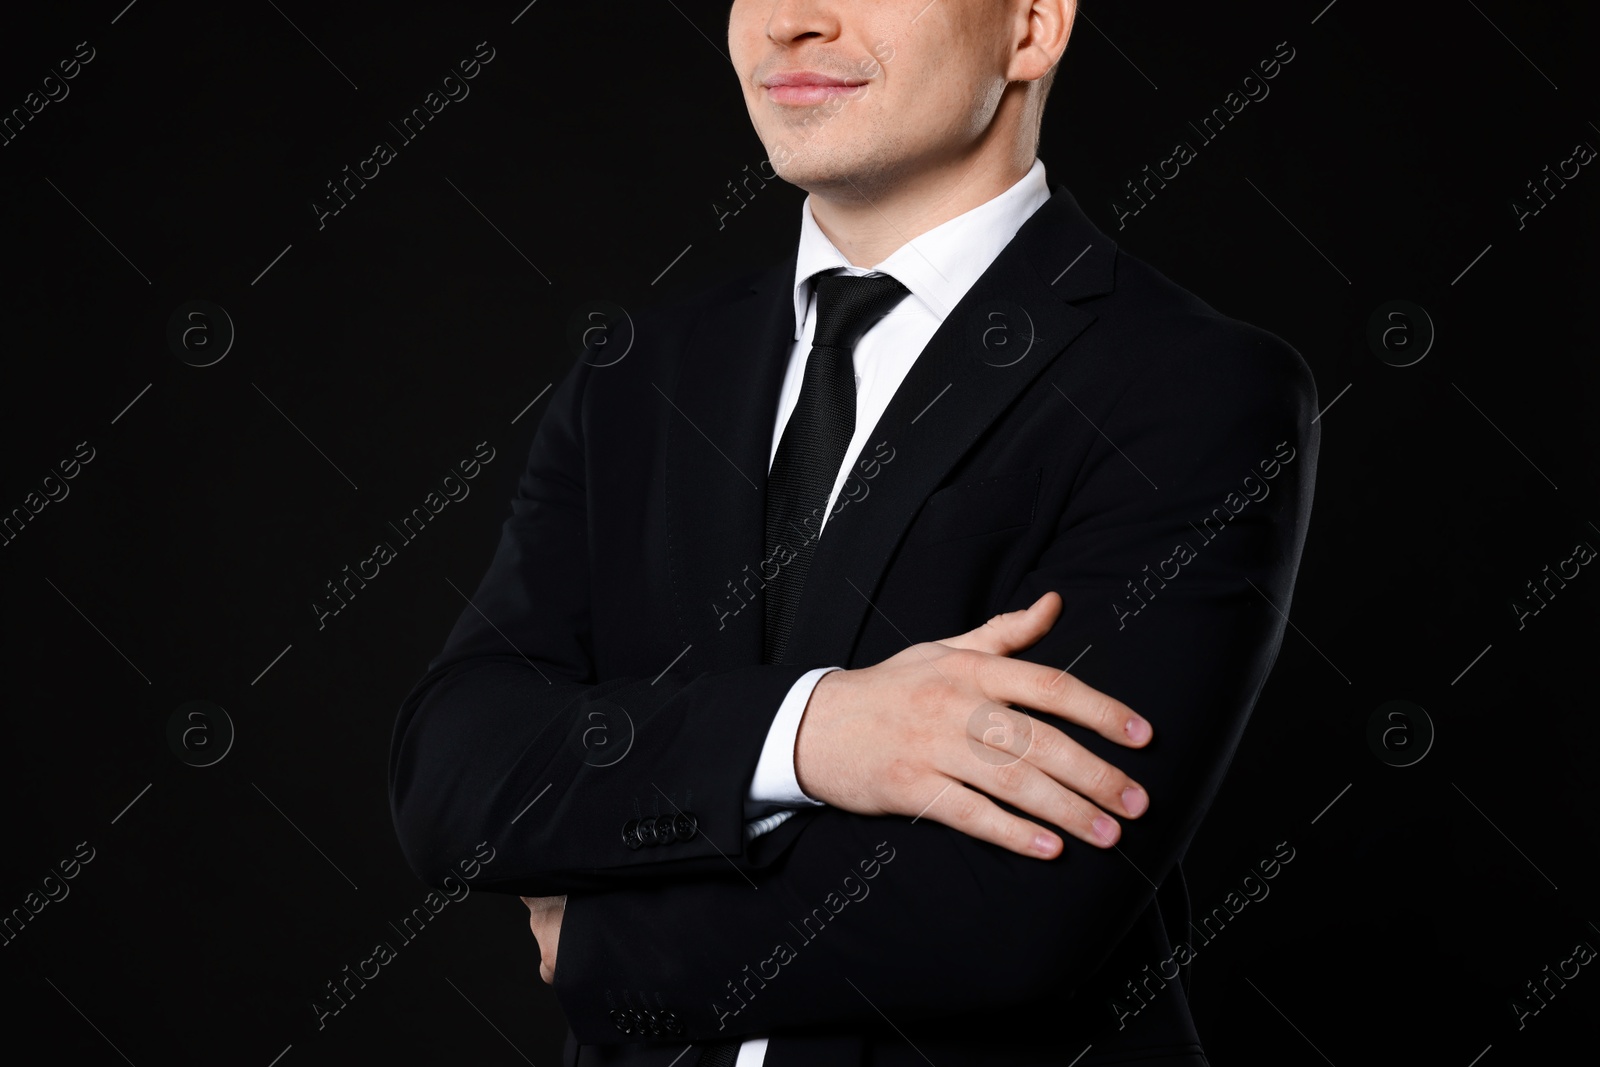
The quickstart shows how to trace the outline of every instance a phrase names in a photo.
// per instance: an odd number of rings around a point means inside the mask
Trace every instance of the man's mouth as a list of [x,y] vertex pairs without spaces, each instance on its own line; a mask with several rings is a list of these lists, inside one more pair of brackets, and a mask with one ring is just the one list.
[[822,103],[838,97],[852,97],[867,83],[867,79],[845,79],[812,71],[800,70],[771,75],[762,82],[770,99],[779,104],[791,106],[807,106]]

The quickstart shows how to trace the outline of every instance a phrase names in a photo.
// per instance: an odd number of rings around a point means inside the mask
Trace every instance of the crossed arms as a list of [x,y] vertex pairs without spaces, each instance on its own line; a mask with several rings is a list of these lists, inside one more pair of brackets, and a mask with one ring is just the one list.
[[[588,494],[582,410],[591,367],[580,364],[557,390],[535,440],[492,565],[441,653],[401,707],[391,751],[391,802],[402,850],[423,881],[437,886],[476,841],[491,840],[499,854],[479,887],[533,897],[567,895],[554,987],[579,1042],[615,1042],[608,989],[674,990],[688,1041],[732,1037],[790,1027],[952,1016],[1071,991],[1100,966],[1180,859],[1217,788],[1279,646],[1311,502],[1317,447],[1314,388],[1302,361],[1282,344],[1219,343],[1162,357],[1097,421],[1104,440],[1087,452],[1048,546],[1004,598],[1007,611],[1034,610],[945,641],[921,643],[880,664],[826,676],[801,727],[796,764],[802,786],[828,806],[801,810],[775,831],[746,843],[744,802],[771,713],[810,663],[632,677],[598,676]],[[620,812],[646,797],[696,816],[697,833],[669,848],[626,849],[619,841]],[[986,758],[969,744],[968,714],[984,700],[1046,713],[999,735],[1012,758]],[[605,766],[582,741],[600,713],[610,724],[624,707],[632,741],[626,757]],[[842,879],[871,871],[871,902],[840,905]],[[1093,826],[1099,813],[1134,821],[1105,838]],[[1233,513],[1223,533],[1196,526],[1221,506]],[[1134,713],[1154,727],[1149,743],[1124,729]],[[809,937],[805,919],[821,908],[828,936]],[[753,996],[752,971],[783,991]],[[952,966],[927,965],[933,939]],[[1041,827],[1050,839],[1043,852],[1027,852]],[[1271,488],[1258,500],[1242,477]]]

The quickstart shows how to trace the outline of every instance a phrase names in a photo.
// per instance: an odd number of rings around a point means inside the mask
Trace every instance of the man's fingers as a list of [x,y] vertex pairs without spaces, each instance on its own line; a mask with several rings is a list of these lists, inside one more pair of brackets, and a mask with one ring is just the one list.
[[1066,671],[1024,660],[995,657],[980,662],[978,682],[988,697],[997,703],[1020,705],[1052,714],[1090,729],[1105,738],[1128,747],[1139,748],[1149,742],[1154,733],[1150,723],[1120,701],[1087,685]]
[[[1108,827],[1094,825],[1107,812],[1135,819],[1149,808],[1149,797],[1141,786],[1118,767],[1084,748],[1065,733],[1018,710],[991,705],[987,715],[969,718],[969,738],[961,766],[939,769],[1052,824],[1066,828],[1095,845]],[[1081,806],[1084,799],[1100,808],[1089,812]]]
[[1059,617],[1062,606],[1060,595],[1052,591],[1044,594],[1026,609],[997,615],[982,625],[956,637],[941,639],[938,643],[949,647],[968,649],[1004,656],[1030,647],[1044,636]]
[[[921,816],[941,823],[977,839],[987,841],[1013,852],[1034,858],[1050,858],[1059,853],[1061,845],[1059,837],[1039,826],[1006,812],[988,798],[954,779],[945,779],[946,784],[932,789],[932,795],[937,797],[925,810]],[[939,780],[930,776],[928,788]]]
[[[1093,802],[1062,784],[1027,761],[1020,761],[993,768],[983,786],[984,791],[1054,826],[1059,827],[1088,844],[1103,848],[1113,845],[1121,838],[1118,822]],[[1123,810],[1120,800],[1115,810]]]
[[[977,839],[986,841],[1018,854],[1037,859],[1050,859],[1061,853],[1062,843],[1059,835],[1031,821],[1011,814],[983,794],[954,779],[931,776],[920,789],[937,798],[928,804],[920,816],[943,824]],[[1067,796],[1060,823],[1073,834],[1098,847],[1105,848],[1114,845],[1119,835],[1116,823],[1082,799]],[[1066,794],[1056,786],[1047,785],[1054,792]],[[1103,820],[1099,828],[1094,825],[1096,816]]]

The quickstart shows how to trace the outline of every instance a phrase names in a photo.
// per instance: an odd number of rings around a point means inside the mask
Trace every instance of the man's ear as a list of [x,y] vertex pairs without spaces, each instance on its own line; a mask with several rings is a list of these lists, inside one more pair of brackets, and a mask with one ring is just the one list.
[[1040,81],[1043,92],[1047,96],[1059,62],[1066,49],[1076,16],[1076,0],[1027,0],[1027,20],[1024,32],[1012,61],[1009,81]]

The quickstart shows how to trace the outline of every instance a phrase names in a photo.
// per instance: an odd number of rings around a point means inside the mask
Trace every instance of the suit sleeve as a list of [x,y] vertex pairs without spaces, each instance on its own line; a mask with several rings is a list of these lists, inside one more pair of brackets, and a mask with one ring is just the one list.
[[[742,847],[747,792],[773,715],[751,714],[752,707],[777,710],[806,667],[765,665],[695,676],[670,670],[655,678],[598,678],[593,655],[589,606],[587,495],[582,428],[585,387],[594,368],[580,360],[555,391],[530,450],[492,561],[437,658],[403,701],[393,731],[388,768],[391,812],[401,850],[420,879],[437,888],[471,868],[481,841],[495,850],[474,878],[475,889],[544,896],[762,863]],[[623,847],[623,828],[614,818],[616,796],[631,794],[659,806],[661,846]]]
[[[995,1018],[1018,1002],[1069,994],[1098,969],[1180,860],[1214,796],[1282,640],[1311,503],[1318,444],[1314,384],[1300,356],[1271,335],[1234,326],[1156,362],[1123,393],[1097,428],[1102,437],[1075,475],[1051,543],[1005,600],[1003,611],[1025,607],[1049,589],[1062,594],[1065,612],[1050,633],[1022,658],[1072,669],[1086,683],[1120,698],[1153,722],[1156,737],[1144,750],[1128,750],[1066,723],[1068,735],[1141,781],[1152,799],[1144,818],[1126,821],[1119,847],[1103,851],[1066,835],[1064,853],[1050,862],[1018,856],[924,818],[866,817],[831,807],[797,812],[788,848],[774,862],[748,875],[577,896],[568,901],[554,986],[578,1041],[619,1040],[603,996],[608,986],[674,990],[686,1040],[725,1038],[798,1026],[911,1021],[987,1012]],[[1088,432],[1078,412],[1064,407],[1062,432]]]

